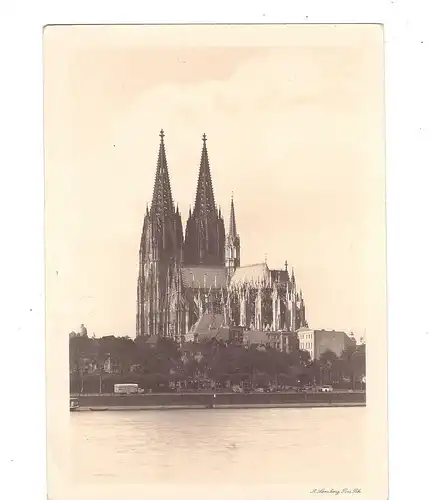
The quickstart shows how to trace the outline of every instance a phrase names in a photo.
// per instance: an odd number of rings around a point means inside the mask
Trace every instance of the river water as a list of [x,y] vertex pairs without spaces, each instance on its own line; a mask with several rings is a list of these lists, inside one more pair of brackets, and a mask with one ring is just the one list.
[[73,481],[84,483],[130,483],[196,484],[201,483],[235,483],[307,485],[318,489],[341,483],[348,488],[360,488],[365,480],[365,418],[366,407],[355,408],[253,409],[216,409],[212,410],[76,412],[71,414],[71,452]]

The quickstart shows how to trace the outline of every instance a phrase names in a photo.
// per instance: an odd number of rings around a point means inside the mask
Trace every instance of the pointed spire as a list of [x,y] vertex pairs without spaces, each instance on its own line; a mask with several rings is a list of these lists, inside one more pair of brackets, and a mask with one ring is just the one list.
[[156,215],[162,218],[168,215],[172,215],[174,212],[174,207],[172,197],[169,175],[164,142],[164,136],[165,136],[163,128],[160,133],[160,142],[157,167],[153,191],[153,194],[151,206],[151,215]]
[[206,143],[207,139],[206,134],[203,134],[202,141],[203,139],[203,146],[201,156],[200,168],[199,172],[195,203],[194,212],[195,215],[199,214],[202,215],[217,214],[214,198],[208,155]]
[[236,221],[235,214],[234,202],[233,198],[233,194],[232,193],[231,202],[230,220],[229,229],[229,235],[230,237],[235,238],[237,235]]
[[294,293],[296,290],[296,281],[294,269],[292,266],[292,273],[291,280]]

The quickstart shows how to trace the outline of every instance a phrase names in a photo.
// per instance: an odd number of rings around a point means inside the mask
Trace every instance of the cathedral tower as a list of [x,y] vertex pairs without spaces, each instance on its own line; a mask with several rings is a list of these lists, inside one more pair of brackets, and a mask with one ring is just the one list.
[[231,204],[229,230],[228,235],[226,239],[225,257],[225,262],[228,278],[232,276],[236,268],[240,267],[240,239],[237,231],[235,214],[234,201],[232,195]]
[[225,232],[224,223],[220,211],[216,207],[211,176],[206,142],[207,140],[205,133],[203,136],[203,145],[194,208],[193,212],[190,210],[186,228],[184,247],[184,265],[217,265],[224,266],[225,238]]
[[182,319],[180,309],[181,286],[180,271],[183,238],[180,211],[174,209],[164,142],[164,134],[163,129],[160,133],[160,144],[151,207],[147,209],[144,221],[139,254],[139,272],[137,290],[137,318],[136,335],[153,335],[168,336],[176,334],[182,327]]

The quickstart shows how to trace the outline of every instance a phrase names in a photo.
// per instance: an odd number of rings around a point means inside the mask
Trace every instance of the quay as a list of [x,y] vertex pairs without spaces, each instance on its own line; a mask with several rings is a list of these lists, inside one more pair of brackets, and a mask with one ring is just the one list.
[[[212,409],[246,409],[269,408],[315,408],[330,407],[334,408],[339,407],[363,407],[367,405],[364,403],[295,403],[292,404],[287,403],[283,404],[255,404],[245,405],[241,404],[237,405],[213,405]],[[209,406],[197,405],[176,405],[152,406],[146,405],[148,406],[110,406],[112,407],[102,408],[107,411],[130,411],[163,410],[198,410],[210,409]],[[75,411],[94,411],[93,407],[80,407]]]
[[79,400],[79,411],[102,411],[107,410],[111,411],[154,410],[215,409],[278,408],[307,408],[338,407],[355,407],[366,406],[366,396],[364,391],[346,392],[322,393],[315,392],[305,393],[287,392],[281,393],[217,393],[213,394],[208,392],[202,393],[195,392],[191,393],[158,393],[131,395],[98,394],[78,395],[74,396]]

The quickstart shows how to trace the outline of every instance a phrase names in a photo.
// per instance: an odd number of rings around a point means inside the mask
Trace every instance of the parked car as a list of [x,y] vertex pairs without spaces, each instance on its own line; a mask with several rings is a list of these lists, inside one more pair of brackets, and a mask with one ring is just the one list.
[[333,387],[329,385],[325,385],[320,388],[321,393],[322,392],[333,392]]

